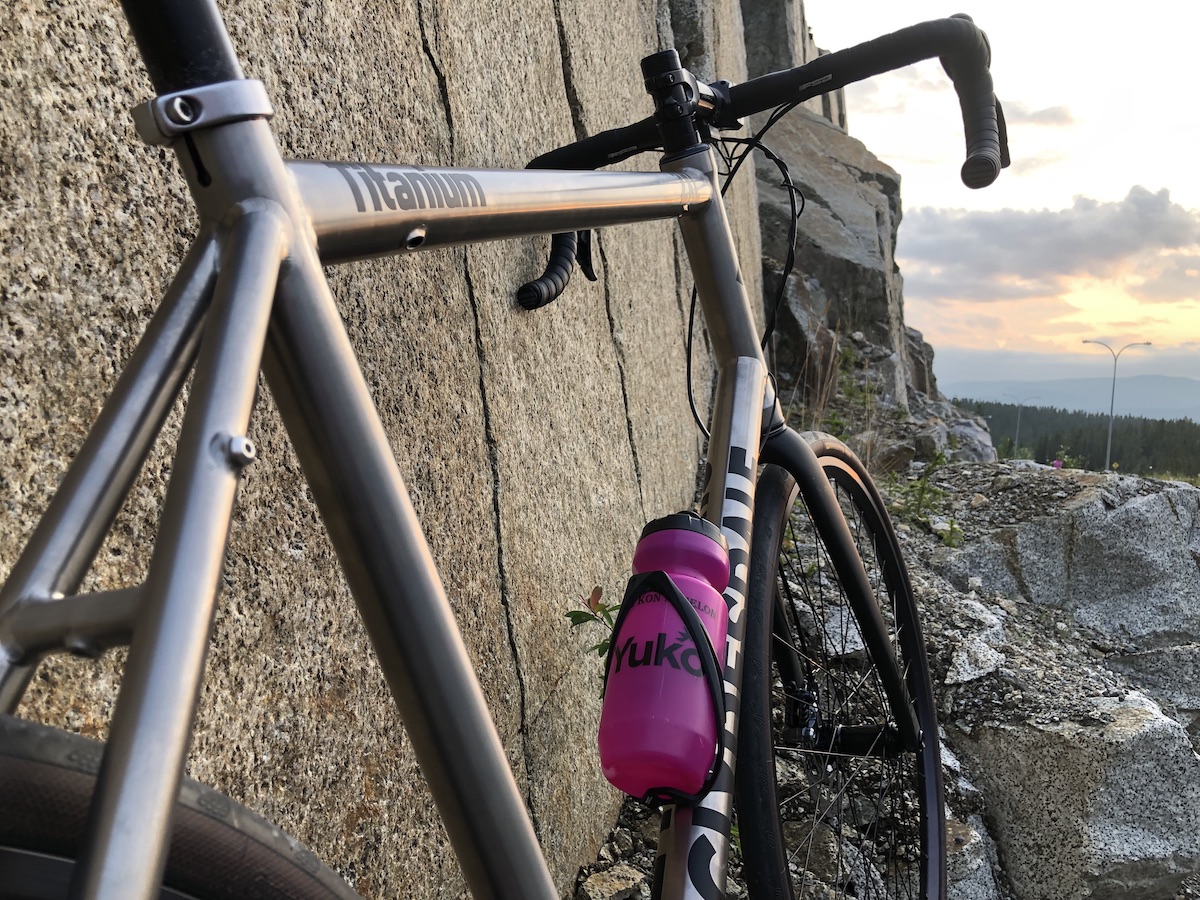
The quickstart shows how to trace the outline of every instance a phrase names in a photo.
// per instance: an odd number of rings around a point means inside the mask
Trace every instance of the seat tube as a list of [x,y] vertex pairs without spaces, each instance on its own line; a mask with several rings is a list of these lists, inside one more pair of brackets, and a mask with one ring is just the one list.
[[690,150],[664,158],[661,164],[662,171],[700,174],[712,183],[713,197],[711,202],[684,215],[680,220],[680,228],[711,341],[718,370],[740,356],[757,359],[766,371],[765,358],[759,343],[758,328],[746,291],[718,181],[716,156],[710,146],[698,145]]

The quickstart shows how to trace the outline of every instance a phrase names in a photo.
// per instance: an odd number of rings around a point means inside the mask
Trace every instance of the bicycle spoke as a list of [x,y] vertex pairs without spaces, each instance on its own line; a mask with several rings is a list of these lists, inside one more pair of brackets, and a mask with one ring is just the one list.
[[[779,552],[771,628],[770,746],[775,768],[775,808],[781,820],[782,864],[789,875],[791,896],[816,900],[875,897],[893,900],[924,896],[922,884],[929,874],[920,859],[932,843],[926,835],[923,784],[929,763],[902,740],[891,700],[898,691],[884,679],[899,676],[908,696],[929,696],[920,685],[925,671],[913,658],[913,599],[897,586],[896,548],[872,516],[873,503],[860,486],[848,488],[830,476],[854,551],[860,556],[870,594],[852,596],[834,566],[822,530],[804,503],[797,503],[777,533]],[[882,633],[868,637],[860,631],[859,614],[873,602],[877,610]],[[875,665],[870,647],[889,646],[897,664],[890,676]]]

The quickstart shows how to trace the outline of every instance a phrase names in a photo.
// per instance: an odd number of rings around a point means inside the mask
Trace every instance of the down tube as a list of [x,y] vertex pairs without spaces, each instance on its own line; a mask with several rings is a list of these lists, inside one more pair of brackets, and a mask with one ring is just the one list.
[[724,676],[725,703],[724,752],[714,786],[695,807],[678,806],[664,810],[652,895],[660,900],[718,900],[724,896],[733,804],[736,749],[749,562],[751,522],[766,373],[760,361],[752,357],[738,357],[719,371],[702,515],[711,521],[718,521],[730,549],[730,581],[724,596],[730,612]]
[[680,226],[717,362],[718,382],[712,422],[702,515],[720,526],[730,546],[731,577],[725,596],[730,613],[724,681],[726,716],[724,727],[725,752],[712,790],[694,807],[676,807],[664,813],[652,895],[671,900],[722,900],[724,895],[732,816],[748,570],[753,499],[758,454],[763,435],[764,413],[776,407],[727,217],[717,185],[717,164],[711,147],[663,162],[664,170],[699,172],[710,181],[715,199],[697,214],[681,218]]
[[554,900],[558,897],[416,517],[371,398],[312,247],[304,246],[281,276],[265,360],[268,381],[314,494],[437,806],[474,898]]

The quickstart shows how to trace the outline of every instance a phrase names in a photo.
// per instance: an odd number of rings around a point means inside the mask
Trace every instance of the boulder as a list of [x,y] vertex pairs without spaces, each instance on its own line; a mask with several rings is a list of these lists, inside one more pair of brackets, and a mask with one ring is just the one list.
[[962,547],[949,548],[916,529],[901,529],[916,589],[924,601],[926,635],[945,734],[948,801],[960,822],[981,814],[998,849],[999,866],[1017,898],[1172,898],[1185,880],[1200,873],[1200,758],[1195,754],[1200,647],[1179,637],[1192,627],[1189,583],[1196,576],[1190,536],[1200,492],[1190,486],[1028,465],[953,463],[938,468],[929,480],[939,492],[936,514],[952,514],[963,533]]
[[1062,474],[1044,468],[1002,471],[981,493],[991,501],[1018,487],[1017,496],[1027,499],[1040,494],[1048,503],[1033,502],[997,520],[997,502],[975,511],[972,520],[983,527],[968,531],[963,548],[940,555],[939,569],[961,584],[974,574],[989,591],[1025,597],[1038,604],[1060,610],[1076,623],[1106,634],[1113,647],[1133,653],[1186,644],[1200,631],[1200,585],[1196,577],[1200,540],[1193,531],[1200,509],[1200,490],[1189,485],[1113,475]]
[[955,745],[970,759],[984,793],[1008,876],[1020,897],[1131,899],[1169,897],[1200,864],[1200,764],[1182,727],[1146,696],[1132,691],[1123,698],[1097,697],[1088,699],[1089,710],[1078,720],[987,722],[961,734]]
[[576,891],[576,900],[634,900],[641,897],[641,887],[646,881],[645,874],[628,865],[619,864],[609,869],[591,874]]
[[1182,645],[1123,654],[1110,654],[1105,661],[1107,665],[1150,693],[1165,707],[1169,714],[1187,728],[1194,742],[1200,745],[1200,645],[1190,643]]
[[1000,900],[1001,896],[993,872],[997,859],[996,849],[986,830],[981,816],[971,816],[965,823],[952,818],[947,821],[947,900]]

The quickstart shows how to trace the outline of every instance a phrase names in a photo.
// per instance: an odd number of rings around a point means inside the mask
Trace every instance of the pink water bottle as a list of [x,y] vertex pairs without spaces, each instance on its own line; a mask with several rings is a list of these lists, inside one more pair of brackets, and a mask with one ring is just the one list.
[[[729,561],[726,541],[717,526],[690,513],[681,513],[654,520],[644,528],[633,558],[633,573],[614,631],[599,730],[599,751],[604,777],[617,788],[638,798],[695,796],[702,789],[716,759],[723,695],[719,674],[724,670],[728,611],[722,594],[729,581]],[[691,632],[675,604],[694,609]],[[707,635],[693,633],[702,626]],[[715,665],[704,664],[707,656]]]

